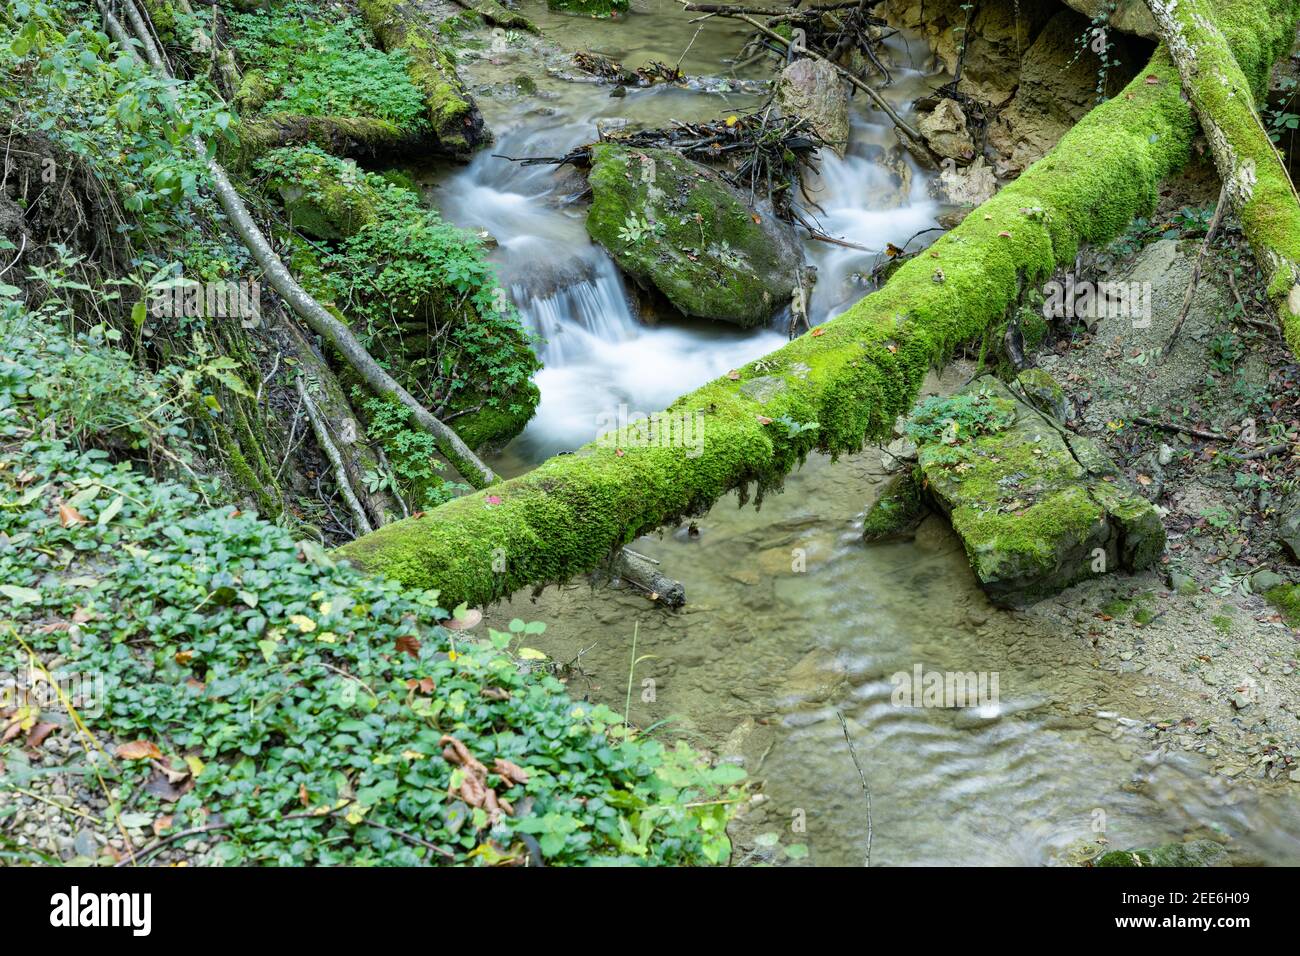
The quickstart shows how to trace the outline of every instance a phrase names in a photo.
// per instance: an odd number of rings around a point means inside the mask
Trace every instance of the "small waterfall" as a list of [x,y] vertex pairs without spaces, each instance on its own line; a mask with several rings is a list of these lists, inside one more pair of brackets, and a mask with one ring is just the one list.
[[[757,98],[715,97],[663,84],[613,99],[597,85],[563,84],[550,112],[501,115],[492,119],[499,140],[492,152],[479,152],[469,164],[439,177],[432,199],[449,222],[490,233],[498,243],[490,255],[525,324],[539,335],[543,370],[535,377],[542,396],[535,418],[495,464],[506,473],[516,473],[558,452],[572,450],[597,438],[601,423],[625,410],[626,418],[661,410],[680,395],[780,347],[786,340],[781,316],[770,327],[750,330],[663,315],[659,324],[642,323],[631,306],[625,281],[608,255],[591,241],[585,229],[586,204],[574,201],[587,189],[580,173],[570,168],[509,162],[504,156],[559,156],[592,139],[598,123],[629,115],[646,124],[715,117],[720,110],[759,104]],[[844,159],[826,151],[808,185],[815,207],[804,210],[828,233],[864,248],[809,241],[805,246],[808,262],[819,269],[809,314],[815,325],[841,312],[868,291],[860,277],[869,272],[888,242],[901,243],[933,222],[938,205],[925,194],[926,175],[912,166],[909,188],[883,163],[894,138],[892,129],[855,110],[850,151]],[[926,77],[903,68],[889,92],[903,110]]]
[[592,272],[569,283],[556,283],[553,288],[538,290],[536,286],[520,282],[511,285],[510,292],[524,323],[544,340],[540,356],[545,366],[562,366],[579,362],[600,342],[618,342],[634,338],[641,329],[629,307],[621,277],[609,257],[600,255],[592,257]]

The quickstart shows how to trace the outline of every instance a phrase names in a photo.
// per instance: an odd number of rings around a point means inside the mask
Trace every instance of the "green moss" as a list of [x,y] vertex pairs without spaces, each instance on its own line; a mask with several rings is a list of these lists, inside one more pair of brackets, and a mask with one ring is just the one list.
[[[1186,161],[1196,123],[1180,95],[1176,69],[1160,49],[1127,90],[1093,110],[1051,152],[933,245],[928,253],[904,263],[887,284],[838,317],[755,364],[741,368],[739,380],[718,379],[675,401],[672,410],[706,415],[703,454],[690,458],[679,448],[627,448],[622,456],[594,444],[486,491],[452,501],[417,521],[396,522],[341,549],[345,557],[392,574],[410,586],[439,588],[446,599],[486,602],[530,584],[558,581],[594,566],[616,545],[710,505],[732,488],[779,489],[786,473],[814,448],[831,453],[857,451],[867,437],[884,437],[911,405],[927,370],[1005,319],[1025,288],[1045,282],[1055,267],[1072,261],[1082,242],[1101,243],[1119,234],[1134,216],[1152,212],[1160,180]],[[742,391],[748,380],[798,366],[808,367],[802,376],[781,372],[787,387],[764,403]],[[1237,54],[1264,71],[1263,53],[1289,32],[1280,17],[1266,24],[1269,45],[1242,42]],[[762,423],[784,415],[821,426],[798,436]],[[934,282],[934,269],[943,268],[944,282]]]
[[386,50],[402,50],[407,54],[409,75],[424,96],[427,116],[442,149],[455,155],[465,155],[488,139],[481,115],[457,73],[454,59],[444,47],[440,34],[430,23],[429,17],[417,4],[396,0],[359,0],[359,10]]
[[274,152],[257,165],[268,174],[267,185],[280,196],[293,227],[308,235],[319,239],[336,240],[349,236],[377,220],[392,187],[377,178],[363,172],[354,165],[312,149],[282,149]]
[[1220,614],[1214,616],[1211,620],[1211,624],[1220,635],[1226,637],[1232,633],[1234,626],[1233,619],[1229,616]]
[[1264,592],[1265,599],[1277,608],[1287,625],[1291,627],[1300,627],[1300,585],[1280,585]]
[[1041,412],[1059,421],[1064,421],[1067,408],[1067,400],[1063,389],[1047,372],[1037,368],[1031,368],[1021,371],[1016,377],[1015,382],[1029,403]]
[[1277,24],[1294,24],[1296,8],[1293,0],[1270,0],[1258,3],[1197,0],[1182,0],[1163,12],[1175,22],[1185,42],[1195,51],[1196,78],[1189,89],[1199,113],[1214,117],[1216,138],[1223,139],[1239,170],[1250,170],[1233,178],[1233,205],[1263,273],[1269,296],[1282,321],[1291,348],[1300,355],[1300,205],[1288,174],[1259,120],[1258,104],[1266,102],[1268,68],[1273,60],[1289,51],[1293,37],[1278,33]]
[[1109,617],[1116,618],[1124,615],[1128,610],[1132,604],[1132,599],[1115,598],[1102,606],[1101,611]]
[[1093,865],[1099,867],[1202,867],[1220,865],[1225,861],[1226,851],[1222,845],[1207,840],[1173,843],[1150,848],[1140,848],[1110,851],[1098,858]]
[[639,282],[658,289],[685,315],[724,321],[747,327],[763,324],[791,299],[800,255],[783,242],[772,224],[759,219],[716,172],[668,150],[640,150],[606,143],[593,148],[589,182],[594,193],[587,220],[588,233],[611,253],[621,268]]
[[582,14],[596,17],[604,18],[628,11],[630,4],[629,0],[547,0],[549,9]]
[[238,132],[239,142],[235,147],[224,147],[229,162],[242,167],[270,150],[284,147],[313,145],[335,155],[371,155],[389,152],[404,152],[414,148],[421,142],[420,137],[389,121],[362,117],[332,116],[309,116],[293,114],[252,115],[240,121]]

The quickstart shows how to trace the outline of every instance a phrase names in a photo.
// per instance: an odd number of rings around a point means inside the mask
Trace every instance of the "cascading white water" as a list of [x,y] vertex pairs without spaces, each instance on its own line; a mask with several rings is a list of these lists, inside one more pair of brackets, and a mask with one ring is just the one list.
[[[526,166],[501,157],[562,156],[575,146],[594,140],[600,124],[629,117],[653,126],[709,118],[762,103],[755,95],[700,93],[669,85],[629,90],[624,98],[608,98],[603,87],[561,82],[547,98],[556,105],[527,112],[505,110],[487,115],[498,140],[492,150],[479,153],[469,165],[439,177],[432,199],[450,222],[491,233],[499,244],[490,255],[525,324],[538,336],[543,369],[535,378],[543,398],[526,431],[493,464],[510,475],[558,452],[575,449],[597,437],[601,423],[622,410],[626,416],[659,411],[679,395],[781,346],[787,340],[788,311],[775,317],[770,327],[750,330],[659,315],[656,325],[640,321],[630,306],[627,286],[608,255],[586,236],[583,177],[569,167]],[[819,271],[808,311],[814,325],[840,313],[869,290],[865,278],[889,242],[899,244],[935,223],[938,204],[926,194],[927,175],[911,166],[907,189],[882,161],[894,144],[893,129],[855,111],[850,148],[843,159],[826,150],[806,184],[811,201],[802,211],[826,233],[853,246],[808,241],[805,257]],[[926,78],[920,71],[898,68],[888,94],[904,112]],[[901,45],[897,61],[906,62]]]

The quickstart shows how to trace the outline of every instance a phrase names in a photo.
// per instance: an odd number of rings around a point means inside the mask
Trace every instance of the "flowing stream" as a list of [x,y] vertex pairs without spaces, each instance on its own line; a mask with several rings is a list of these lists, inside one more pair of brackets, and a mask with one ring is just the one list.
[[[862,865],[869,845],[865,795],[838,716],[843,715],[871,792],[871,864],[1060,864],[1103,835],[1112,847],[1155,844],[1213,831],[1232,836],[1242,859],[1300,862],[1300,835],[1293,818],[1274,820],[1275,806],[1218,788],[1190,755],[1151,759],[1134,727],[1153,714],[1138,675],[1103,672],[1084,633],[1062,633],[987,605],[950,530],[932,517],[912,543],[863,547],[860,518],[881,479],[879,454],[867,452],[835,462],[815,456],[758,510],[727,497],[690,528],[666,529],[633,545],[687,585],[688,605],[677,613],[661,611],[636,592],[574,583],[534,597],[527,591],[488,611],[487,624],[500,628],[513,617],[547,621],[547,632],[528,642],[571,667],[572,693],[622,709],[628,692],[634,622],[637,642],[629,719],[744,765],[762,793],[732,827],[740,861],[769,857],[770,851],[748,851],[759,833],[777,833],[783,845],[806,844],[812,863]],[[556,156],[595,137],[596,126],[626,117],[644,125],[718,117],[763,102],[751,86],[725,92],[658,86],[611,98],[609,86],[556,78],[538,69],[539,42],[496,30],[483,55],[462,67],[477,86],[499,91],[527,75],[537,91],[479,97],[497,142],[463,168],[426,172],[429,197],[450,221],[494,235],[493,259],[525,322],[542,337],[541,405],[526,431],[491,463],[508,476],[594,439],[601,414],[656,411],[678,395],[782,345],[786,318],[755,332],[636,313],[629,290],[607,255],[586,238],[581,178],[570,170],[524,166],[493,156]],[[868,290],[863,280],[883,248],[935,225],[940,208],[926,193],[926,176],[889,155],[891,130],[857,101],[848,156],[824,156],[814,193],[823,230],[874,251],[809,241],[805,253],[819,273],[810,309],[814,324],[840,312]],[[744,25],[713,19],[698,32],[673,0],[633,0],[633,14],[612,23],[550,13],[540,0],[525,0],[520,7],[566,50],[593,49],[634,67],[679,59],[686,74],[717,76],[743,42]],[[968,708],[895,706],[892,674],[935,671],[997,675],[998,703]],[[945,77],[924,74],[925,44],[901,35],[887,41],[896,76],[887,94],[900,110]],[[954,388],[971,370],[954,366],[933,387]]]

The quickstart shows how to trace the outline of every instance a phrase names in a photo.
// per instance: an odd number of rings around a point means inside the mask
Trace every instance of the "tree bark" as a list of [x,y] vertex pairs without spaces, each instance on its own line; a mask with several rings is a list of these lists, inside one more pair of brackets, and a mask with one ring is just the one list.
[[1258,70],[1253,84],[1234,54],[1227,36],[1218,24],[1215,8],[1205,0],[1147,0],[1162,40],[1171,55],[1205,133],[1231,207],[1235,211],[1265,279],[1269,297],[1292,350],[1300,355],[1300,198],[1257,112],[1254,91],[1267,89]]

